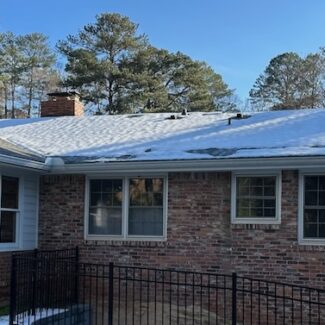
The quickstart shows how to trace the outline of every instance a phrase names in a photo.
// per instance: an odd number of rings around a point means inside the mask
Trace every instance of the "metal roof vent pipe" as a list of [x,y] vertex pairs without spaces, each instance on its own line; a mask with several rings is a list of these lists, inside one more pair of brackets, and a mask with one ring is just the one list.
[[187,109],[185,108],[183,108],[181,115],[184,116],[186,116],[188,113]]

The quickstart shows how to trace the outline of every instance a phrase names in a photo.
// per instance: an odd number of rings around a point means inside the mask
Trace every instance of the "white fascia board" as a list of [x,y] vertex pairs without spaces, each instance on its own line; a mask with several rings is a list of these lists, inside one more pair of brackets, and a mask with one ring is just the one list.
[[12,157],[4,155],[0,155],[0,165],[5,166],[9,166],[32,170],[40,172],[47,172],[50,170],[49,169],[44,163],[30,160],[16,157]]
[[266,158],[247,158],[204,160],[185,160],[163,161],[139,161],[117,162],[105,162],[74,164],[67,164],[59,166],[51,166],[50,173],[57,174],[70,174],[83,173],[87,174],[92,173],[113,173],[111,174],[132,173],[165,172],[179,172],[222,171],[278,169],[312,169],[325,167],[325,157],[279,157],[273,158],[270,157]]

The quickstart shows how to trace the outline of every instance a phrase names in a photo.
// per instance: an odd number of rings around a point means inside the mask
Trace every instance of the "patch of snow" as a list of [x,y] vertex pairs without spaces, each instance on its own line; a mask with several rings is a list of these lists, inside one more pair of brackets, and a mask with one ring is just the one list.
[[72,157],[74,161],[103,161],[157,160],[192,159],[211,159],[257,157],[297,156],[312,155],[325,155],[325,109],[307,109],[303,110],[295,110],[253,113],[251,117],[244,119],[232,119],[230,126],[227,119],[235,114],[223,113],[214,114],[204,113],[190,113],[182,119],[168,119],[171,113],[159,113],[141,114],[136,118],[132,118],[128,115],[48,118],[21,120],[0,120],[0,138],[44,156],[65,158]]
[[[46,317],[58,314],[66,310],[62,309],[51,309],[43,310],[45,309],[41,310],[37,310],[35,314],[36,315],[30,315],[30,316],[22,314],[19,314],[17,318],[19,320],[17,324],[18,325],[27,325],[31,324],[35,321],[43,318]],[[0,316],[0,325],[8,325],[9,323],[9,315],[5,316]]]

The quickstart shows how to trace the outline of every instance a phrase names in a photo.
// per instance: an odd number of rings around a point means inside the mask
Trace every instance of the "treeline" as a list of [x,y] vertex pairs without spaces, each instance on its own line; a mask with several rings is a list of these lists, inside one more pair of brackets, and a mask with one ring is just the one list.
[[[47,37],[39,33],[17,36],[11,33],[0,34],[0,108],[4,117],[29,117],[37,115],[39,111],[39,104],[47,92],[60,89],[74,89],[79,91],[90,112],[97,114],[115,114],[142,111],[147,112],[180,111],[185,107],[189,110],[206,111],[234,109],[235,105],[233,94],[220,75],[204,62],[197,61],[180,52],[172,53],[165,49],[158,49],[151,45],[146,35],[139,34],[137,25],[128,18],[117,14],[104,13],[96,17],[95,23],[84,26],[78,34],[69,36],[57,44],[56,51],[51,50]],[[65,67],[63,72],[56,69],[56,54],[63,58]]]
[[[212,111],[219,110],[228,111],[242,108],[236,96],[224,81],[221,75],[214,71],[207,63],[195,60],[181,52],[173,53],[165,49],[159,49],[151,45],[146,35],[139,34],[137,25],[127,17],[116,14],[106,13],[96,16],[95,22],[85,26],[75,35],[70,35],[64,40],[58,42],[54,50],[50,47],[48,38],[44,34],[36,33],[15,36],[12,32],[0,33],[0,117],[9,118],[39,116],[40,101],[46,98],[46,93],[53,91],[73,89],[79,91],[88,111],[93,114],[114,114],[138,112],[150,112],[181,111],[184,107],[190,111]],[[254,110],[304,108],[324,107],[325,102],[325,50],[321,49],[318,53],[312,53],[304,57],[292,52],[279,55],[272,59],[263,73],[259,76],[250,92],[247,109]]]
[[318,53],[312,53],[302,57],[295,53],[291,52],[279,55],[272,59],[263,73],[259,76],[250,92],[250,99],[253,110],[268,110],[311,108],[324,107],[325,101],[325,51],[322,47]]
[[15,35],[10,32],[5,33],[0,33],[0,116],[6,118],[25,117],[29,117],[38,113],[40,102],[49,90],[59,86],[60,80],[58,72],[55,68],[56,57],[49,46],[47,37],[39,33],[35,33],[24,35]]

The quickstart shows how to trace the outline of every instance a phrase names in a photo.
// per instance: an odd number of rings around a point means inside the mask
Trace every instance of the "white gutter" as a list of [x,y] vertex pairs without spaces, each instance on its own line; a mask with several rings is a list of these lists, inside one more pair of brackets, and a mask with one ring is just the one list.
[[308,157],[279,157],[249,158],[242,158],[206,160],[188,160],[166,161],[140,161],[100,162],[77,164],[63,164],[62,161],[58,161],[58,164],[51,164],[51,168],[50,172],[56,174],[74,174],[79,173],[83,174],[96,173],[114,173],[118,174],[125,173],[136,173],[164,172],[217,171],[254,170],[271,169],[304,169],[325,168],[325,156],[314,157],[310,156]]
[[256,170],[271,169],[320,169],[325,168],[325,156],[291,157],[275,157],[253,158],[238,158],[228,159],[230,158],[203,160],[185,160],[163,161],[130,161],[108,162],[99,162],[76,164],[65,164],[61,158],[47,158],[45,163],[14,157],[4,155],[0,155],[0,165],[13,166],[26,169],[32,169],[39,172],[54,174],[85,174],[108,173],[112,174],[133,173],[168,172],[193,172],[216,171]]
[[49,171],[49,167],[45,165],[45,163],[40,162],[22,158],[9,156],[0,154],[0,165],[4,165],[8,166],[9,165],[25,169],[31,169],[44,172],[48,172]]

